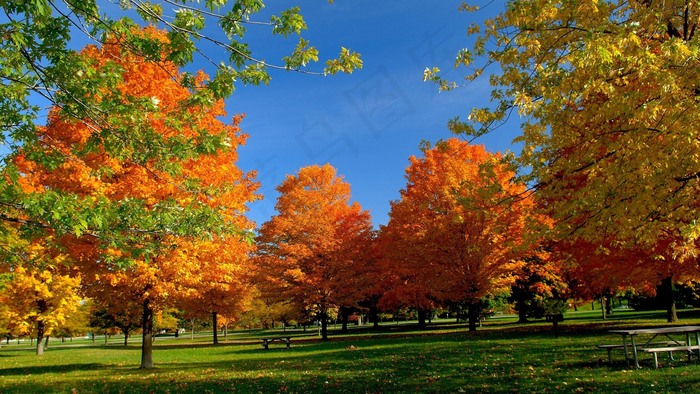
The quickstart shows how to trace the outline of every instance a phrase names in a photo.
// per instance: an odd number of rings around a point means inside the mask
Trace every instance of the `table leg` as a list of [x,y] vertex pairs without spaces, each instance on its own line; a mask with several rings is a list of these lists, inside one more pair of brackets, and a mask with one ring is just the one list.
[[625,360],[628,367],[630,364],[629,355],[628,350],[627,339],[625,334],[623,334],[623,339]]
[[632,352],[633,350],[635,368],[639,368],[638,359],[637,349],[635,339],[635,335],[630,335],[632,344]]

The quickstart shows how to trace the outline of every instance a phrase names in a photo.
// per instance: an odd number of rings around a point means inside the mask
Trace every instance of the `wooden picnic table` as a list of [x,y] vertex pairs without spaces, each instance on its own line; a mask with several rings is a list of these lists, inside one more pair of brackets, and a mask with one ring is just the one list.
[[[700,350],[700,326],[673,326],[675,327],[649,328],[617,329],[608,331],[609,333],[622,335],[626,361],[629,366],[630,361],[628,347],[627,337],[630,336],[633,358],[635,367],[639,369],[638,356],[638,348],[649,353],[653,353],[655,361],[655,366],[659,367],[656,353],[660,351],[666,352],[681,351],[685,351],[689,352],[689,356],[692,355],[693,350]],[[655,338],[660,335],[665,336],[672,345],[664,348],[648,348]],[[636,339],[637,335],[650,336],[643,344],[638,345]],[[685,334],[685,342],[678,341],[671,336],[675,334]],[[691,334],[694,334],[695,340],[695,345],[692,344],[691,338]]]
[[281,336],[279,337],[263,338],[262,341],[263,341],[262,346],[267,350],[270,343],[276,341],[284,341],[286,344],[286,348],[289,349],[291,344],[290,340],[291,336]]

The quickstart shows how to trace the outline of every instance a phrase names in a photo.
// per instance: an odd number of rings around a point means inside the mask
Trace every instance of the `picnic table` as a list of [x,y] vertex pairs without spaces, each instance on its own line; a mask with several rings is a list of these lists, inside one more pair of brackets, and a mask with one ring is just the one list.
[[267,350],[270,343],[274,342],[275,341],[284,341],[286,344],[286,348],[289,349],[291,344],[290,340],[291,336],[280,336],[282,337],[263,338],[262,341],[263,341],[262,346]]
[[[655,362],[655,367],[658,368],[657,352],[669,352],[670,355],[675,351],[687,351],[690,359],[694,351],[700,350],[700,326],[676,326],[674,327],[631,329],[622,329],[608,330],[609,333],[622,335],[626,361],[629,366],[630,362],[627,337],[630,337],[634,364],[635,368],[639,368],[638,357],[638,350],[653,354]],[[658,343],[653,341],[658,336],[664,336],[669,340],[666,347],[648,347]],[[647,340],[641,344],[637,344],[636,338],[638,335],[647,336]],[[672,335],[678,335],[685,334],[685,342],[673,338]],[[695,340],[695,345],[692,344],[691,338],[691,334],[694,334]]]

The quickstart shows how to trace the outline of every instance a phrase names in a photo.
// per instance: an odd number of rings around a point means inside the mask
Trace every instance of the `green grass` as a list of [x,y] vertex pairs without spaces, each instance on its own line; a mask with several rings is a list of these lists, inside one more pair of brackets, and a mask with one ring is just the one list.
[[[700,391],[700,364],[687,362],[685,355],[677,354],[675,363],[661,355],[662,366],[654,371],[650,355],[642,355],[642,370],[627,368],[620,350],[612,355],[618,361],[612,365],[607,364],[607,353],[596,348],[597,343],[619,343],[620,337],[606,333],[611,328],[665,325],[662,312],[618,311],[606,321],[599,319],[599,311],[581,311],[568,314],[565,322],[560,323],[560,339],[553,338],[550,325],[540,322],[517,326],[512,318],[491,319],[477,332],[470,334],[463,325],[455,325],[453,320],[437,321],[425,331],[418,331],[414,325],[385,324],[379,331],[357,328],[342,336],[335,334],[330,342],[319,342],[312,330],[287,332],[296,336],[291,349],[285,349],[283,344],[273,344],[267,352],[261,348],[259,338],[269,336],[271,332],[259,331],[229,336],[229,341],[217,347],[202,342],[211,338],[157,339],[154,353],[155,369],[139,371],[140,354],[139,343],[127,347],[115,345],[65,348],[50,346],[44,356],[38,357],[29,350],[0,350],[0,392],[7,393],[273,393],[378,393],[421,392],[430,393],[557,392],[654,393]],[[700,312],[685,311],[680,315],[683,324],[700,324]]]

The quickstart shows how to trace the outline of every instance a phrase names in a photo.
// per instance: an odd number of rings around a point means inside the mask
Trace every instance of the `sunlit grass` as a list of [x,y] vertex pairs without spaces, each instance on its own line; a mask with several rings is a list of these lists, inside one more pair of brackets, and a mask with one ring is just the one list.
[[[448,392],[598,392],[613,393],[700,392],[700,367],[696,361],[688,365],[685,355],[677,354],[676,361],[671,363],[664,356],[660,370],[654,370],[650,356],[642,359],[642,370],[629,369],[623,361],[622,351],[613,354],[616,364],[608,365],[606,351],[595,348],[597,344],[619,342],[620,338],[607,333],[608,329],[629,326],[665,325],[663,312],[618,311],[606,321],[600,319],[599,311],[582,311],[568,314],[566,320],[560,324],[560,338],[554,339],[550,324],[538,322],[518,326],[512,318],[495,318],[474,334],[450,320],[437,321],[423,332],[413,325],[385,324],[378,332],[367,328],[355,328],[346,336],[334,335],[330,342],[320,342],[312,329],[287,331],[295,337],[291,349],[285,349],[283,344],[274,344],[266,351],[262,349],[260,338],[270,336],[271,332],[257,331],[229,335],[229,341],[219,346],[210,346],[211,337],[168,339],[158,338],[154,352],[155,369],[139,371],[140,351],[138,342],[126,347],[115,344],[108,346],[62,348],[50,346],[45,355],[38,358],[31,350],[0,350],[0,392],[35,393],[182,393],[296,393],[319,392],[337,393]],[[682,314],[682,324],[700,324],[699,315],[689,311]]]

